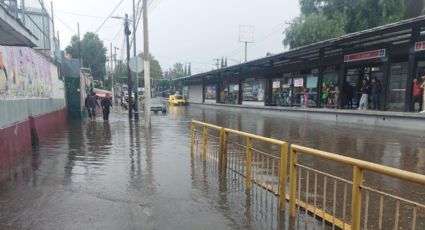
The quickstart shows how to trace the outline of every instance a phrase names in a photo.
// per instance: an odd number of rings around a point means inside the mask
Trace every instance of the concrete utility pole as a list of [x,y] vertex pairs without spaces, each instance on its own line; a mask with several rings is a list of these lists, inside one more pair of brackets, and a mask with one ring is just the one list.
[[143,0],[143,23],[144,45],[144,54],[145,58],[144,63],[144,73],[145,95],[145,128],[150,129],[151,127],[151,104],[150,99],[151,101],[150,79],[150,69],[149,50],[148,29],[148,11],[147,0]]
[[125,14],[124,30],[125,36],[126,34],[127,52],[127,58],[128,84],[128,99],[129,97],[128,106],[128,113],[129,119],[132,119],[133,117],[132,108],[133,110],[132,101],[132,88],[131,75],[131,71],[129,66],[130,56],[130,44],[129,37],[131,33],[131,32],[129,29],[129,25],[128,14]]
[[[134,57],[137,57],[136,42],[136,9],[135,0],[133,0],[133,49]],[[138,77],[139,79],[139,73],[137,72],[135,73],[136,79],[136,83],[135,102],[135,109],[134,116],[135,120],[138,120],[139,118],[139,108],[138,104],[139,100],[138,90],[139,86]],[[136,60],[136,69],[138,69],[137,62]]]
[[112,103],[116,102],[115,101],[115,94],[114,91],[115,93],[114,85],[115,87],[114,82],[114,77],[113,68],[114,70],[113,61],[113,54],[112,43],[110,43],[110,71],[111,83]]

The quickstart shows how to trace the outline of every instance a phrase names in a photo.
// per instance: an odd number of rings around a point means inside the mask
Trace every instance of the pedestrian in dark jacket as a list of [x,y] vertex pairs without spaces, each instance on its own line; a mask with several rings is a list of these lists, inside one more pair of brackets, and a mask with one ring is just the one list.
[[372,79],[372,90],[371,94],[372,98],[372,101],[374,105],[374,109],[377,110],[381,109],[380,108],[380,98],[382,87],[379,81],[379,80],[375,79]]
[[109,118],[110,108],[112,108],[112,104],[110,99],[109,96],[111,95],[107,94],[106,93],[106,97],[102,99],[101,104],[103,115],[103,119],[104,121],[108,121]]

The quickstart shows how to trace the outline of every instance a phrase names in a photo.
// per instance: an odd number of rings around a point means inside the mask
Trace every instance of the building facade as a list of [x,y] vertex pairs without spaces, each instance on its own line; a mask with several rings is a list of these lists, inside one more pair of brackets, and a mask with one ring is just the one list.
[[372,102],[369,108],[377,106],[379,110],[398,111],[412,111],[414,107],[412,99],[412,83],[414,78],[418,79],[425,74],[425,16],[411,19],[367,30],[324,41],[278,54],[237,65],[195,75],[181,79],[184,94],[188,97],[190,102],[207,103],[220,103],[250,105],[291,107],[334,108],[354,109],[358,107],[361,94],[361,89],[364,79],[370,85],[373,79],[380,85],[381,91],[377,93],[380,103],[375,106]]

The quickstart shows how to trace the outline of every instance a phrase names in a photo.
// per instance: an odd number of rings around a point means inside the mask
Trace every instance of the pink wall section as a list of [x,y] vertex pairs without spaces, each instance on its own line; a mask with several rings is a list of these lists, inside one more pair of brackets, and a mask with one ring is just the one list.
[[30,123],[29,119],[10,126],[0,130],[0,167],[8,165],[14,161],[19,155],[24,153],[31,148],[31,142]]
[[36,131],[40,142],[53,132],[66,128],[67,124],[67,112],[65,108],[59,110],[38,116],[32,116],[25,120],[2,129],[0,129],[0,167],[7,166],[27,151],[31,149],[32,144],[31,139],[31,130],[33,127]]

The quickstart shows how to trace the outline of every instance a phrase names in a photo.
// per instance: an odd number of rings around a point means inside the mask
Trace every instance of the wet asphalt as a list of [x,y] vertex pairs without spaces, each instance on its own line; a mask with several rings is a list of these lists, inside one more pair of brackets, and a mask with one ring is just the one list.
[[[246,213],[246,198],[235,184],[237,180],[224,190],[214,171],[204,172],[189,155],[190,131],[190,119],[197,119],[232,128],[336,153],[415,172],[425,174],[425,150],[424,133],[373,127],[359,127],[343,124],[336,124],[285,118],[277,113],[260,113],[218,108],[206,108],[194,105],[186,107],[172,107],[167,115],[152,115],[152,130],[146,130],[142,122],[129,121],[125,110],[115,108],[108,123],[98,118],[96,122],[82,121],[70,121],[67,129],[56,132],[9,167],[0,169],[0,229],[187,229],[275,229],[281,227],[276,213],[264,214],[257,219]],[[425,198],[424,187],[383,180],[371,174],[367,182],[377,186],[386,185],[389,190],[423,202]],[[349,179],[351,171],[319,161],[305,158],[306,164],[329,170]],[[274,198],[270,195],[270,203],[274,202]]]

